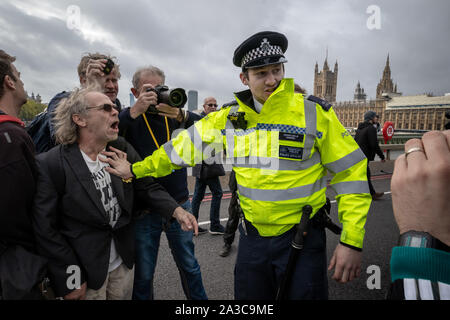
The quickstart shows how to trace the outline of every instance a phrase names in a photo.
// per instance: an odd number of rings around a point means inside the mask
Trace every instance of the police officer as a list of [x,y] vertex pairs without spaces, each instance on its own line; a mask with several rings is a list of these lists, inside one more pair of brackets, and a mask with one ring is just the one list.
[[[334,176],[329,185],[336,191],[340,222],[343,226],[340,241],[335,250],[328,269],[334,269],[333,280],[344,283],[359,277],[366,216],[371,202],[367,183],[366,170],[367,160],[355,142],[338,120],[330,104],[314,96],[307,97],[294,92],[294,79],[285,78],[284,64],[287,60],[284,55],[289,42],[284,35],[276,32],[266,31],[255,34],[243,42],[234,52],[233,63],[242,69],[239,79],[250,89],[235,93],[237,104],[214,113],[198,122],[144,160],[131,166],[112,153],[107,153],[113,157],[107,160],[113,166],[109,170],[123,178],[166,175],[176,168],[191,166],[210,156],[213,148],[217,154],[225,147],[227,156],[233,160],[233,170],[236,176],[240,204],[244,214],[243,223],[239,225],[240,239],[235,270],[235,299],[274,299],[286,268],[296,225],[301,219],[303,206],[308,205],[312,207],[311,219],[321,211],[326,201],[327,171],[333,172]],[[286,297],[290,299],[324,299],[328,297],[327,283],[325,231],[322,225],[309,223],[303,249],[298,256]]]

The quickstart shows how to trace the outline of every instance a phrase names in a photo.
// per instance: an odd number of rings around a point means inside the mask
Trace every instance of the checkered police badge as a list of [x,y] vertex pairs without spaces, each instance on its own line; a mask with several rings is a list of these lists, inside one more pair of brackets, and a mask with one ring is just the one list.
[[267,38],[264,38],[261,43],[260,46],[254,49],[249,51],[248,53],[244,55],[241,62],[241,66],[243,66],[252,61],[259,58],[264,57],[278,55],[283,55],[283,52],[281,47],[276,45],[271,45]]

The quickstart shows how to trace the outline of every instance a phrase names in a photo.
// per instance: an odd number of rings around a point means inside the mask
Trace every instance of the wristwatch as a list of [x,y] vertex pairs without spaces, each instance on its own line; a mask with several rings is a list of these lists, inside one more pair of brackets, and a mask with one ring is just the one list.
[[439,239],[435,238],[430,234],[426,232],[421,232],[413,230],[404,233],[400,235],[399,242],[399,246],[409,247],[424,248],[432,248],[444,251],[449,252],[450,247],[440,241]]

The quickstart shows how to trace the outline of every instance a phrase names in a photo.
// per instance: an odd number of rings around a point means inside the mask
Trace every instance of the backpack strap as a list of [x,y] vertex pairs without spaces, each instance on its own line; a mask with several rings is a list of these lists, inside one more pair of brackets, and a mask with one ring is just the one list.
[[19,119],[15,117],[9,115],[5,115],[1,114],[0,117],[0,123],[7,122],[13,122],[18,124],[22,126],[23,127],[25,127],[24,123]]

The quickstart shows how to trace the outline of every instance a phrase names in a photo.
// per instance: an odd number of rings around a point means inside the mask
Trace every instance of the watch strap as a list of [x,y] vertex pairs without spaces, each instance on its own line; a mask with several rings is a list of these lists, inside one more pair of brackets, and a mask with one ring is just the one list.
[[448,252],[450,252],[450,247],[440,241],[439,239],[435,238],[430,234],[426,232],[423,232],[412,230],[404,233],[400,235],[399,242],[399,246],[407,247],[424,248],[432,248]]

